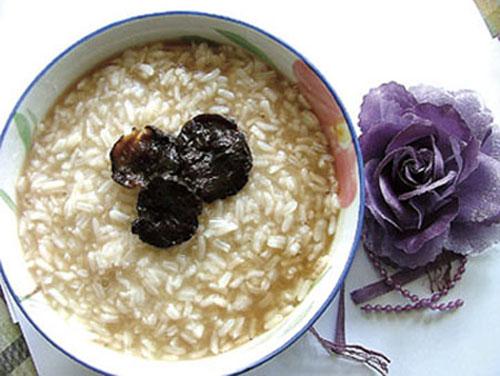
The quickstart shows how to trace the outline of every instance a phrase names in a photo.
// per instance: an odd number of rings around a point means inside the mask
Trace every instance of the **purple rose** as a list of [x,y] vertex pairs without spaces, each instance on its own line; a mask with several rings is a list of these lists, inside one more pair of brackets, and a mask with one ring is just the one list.
[[370,91],[364,98],[358,122],[363,133],[360,140],[365,165],[366,185],[366,214],[364,232],[364,245],[380,257],[387,258],[399,266],[413,268],[432,262],[445,248],[464,255],[479,253],[500,240],[500,132],[493,127],[493,119],[489,110],[485,108],[474,93],[470,91],[451,92],[423,86],[408,89],[392,81]]

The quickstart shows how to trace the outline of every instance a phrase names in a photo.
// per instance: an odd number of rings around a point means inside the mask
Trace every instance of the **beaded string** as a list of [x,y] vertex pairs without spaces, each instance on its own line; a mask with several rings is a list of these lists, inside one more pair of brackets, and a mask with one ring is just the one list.
[[442,312],[455,310],[464,305],[463,299],[452,300],[446,303],[437,303],[441,298],[448,294],[449,290],[451,290],[462,277],[465,271],[465,267],[467,260],[466,256],[462,258],[458,268],[451,280],[439,291],[435,292],[428,298],[421,298],[416,294],[411,293],[408,289],[403,288],[400,284],[395,283],[389,275],[387,271],[382,265],[378,258],[372,252],[367,251],[368,257],[377,271],[384,280],[387,285],[391,286],[405,298],[411,301],[411,303],[394,305],[389,304],[385,305],[375,304],[377,305],[366,304],[361,307],[362,311],[370,313],[375,312],[384,312],[388,313],[395,312],[405,312],[423,309],[429,309]]
[[361,363],[371,368],[382,376],[388,375],[390,359],[383,354],[366,348],[362,346],[346,344],[345,327],[345,309],[344,286],[342,286],[339,295],[337,316],[335,328],[334,341],[331,341],[321,336],[313,325],[309,330],[316,338],[327,352],[336,354]]

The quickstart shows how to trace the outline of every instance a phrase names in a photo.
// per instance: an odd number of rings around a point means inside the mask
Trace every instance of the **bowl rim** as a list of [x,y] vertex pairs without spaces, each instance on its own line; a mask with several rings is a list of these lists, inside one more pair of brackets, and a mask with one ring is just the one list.
[[[317,68],[300,53],[283,40],[256,26],[241,20],[213,13],[187,10],[177,10],[148,13],[129,17],[110,23],[82,37],[61,52],[40,71],[27,87],[17,101],[8,117],[0,135],[0,150],[2,146],[5,136],[11,125],[15,114],[26,97],[42,77],[56,64],[64,57],[83,43],[111,29],[121,25],[139,20],[180,15],[211,18],[226,21],[252,30],[269,38],[285,49],[293,53],[307,65],[319,78],[333,96],[339,107],[350,131],[351,140],[354,146],[358,168],[359,190],[357,194],[360,198],[359,203],[358,218],[354,240],[351,247],[347,261],[338,280],[327,298],[309,321],[294,334],[291,338],[276,349],[258,360],[234,372],[233,375],[238,375],[262,365],[284,351],[297,341],[319,319],[338,293],[352,265],[359,244],[363,222],[365,201],[364,188],[365,183],[362,153],[357,139],[355,129],[343,103],[330,84]],[[70,353],[59,345],[40,329],[23,307],[19,298],[14,292],[3,269],[0,258],[0,276],[15,304],[24,317],[41,336],[56,349],[72,360],[90,370],[102,375],[113,375],[81,360],[75,355]]]

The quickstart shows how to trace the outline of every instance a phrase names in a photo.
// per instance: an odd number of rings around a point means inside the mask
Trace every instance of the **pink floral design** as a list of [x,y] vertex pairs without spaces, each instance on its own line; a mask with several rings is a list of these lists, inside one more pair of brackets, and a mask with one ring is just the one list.
[[322,130],[326,137],[330,147],[330,151],[334,158],[334,166],[339,186],[339,198],[341,207],[348,207],[354,199],[357,191],[356,169],[356,156],[350,133],[343,114],[333,96],[326,86],[310,67],[303,60],[296,60],[293,65],[293,70],[298,82],[299,88],[302,94],[306,99],[319,120]]

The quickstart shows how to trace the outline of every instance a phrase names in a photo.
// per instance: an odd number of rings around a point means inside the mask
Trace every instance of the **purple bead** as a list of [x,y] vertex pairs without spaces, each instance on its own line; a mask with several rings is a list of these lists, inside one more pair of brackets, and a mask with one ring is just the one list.
[[406,311],[410,311],[415,308],[414,307],[414,306],[410,304],[407,304],[401,308],[403,309],[401,310]]
[[360,308],[366,312],[371,312],[373,307],[372,306],[371,304],[367,304],[363,306]]
[[442,296],[440,293],[435,293],[431,296],[430,301],[433,303],[438,301]]

